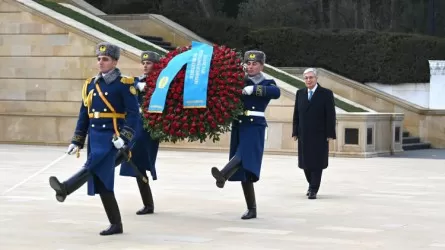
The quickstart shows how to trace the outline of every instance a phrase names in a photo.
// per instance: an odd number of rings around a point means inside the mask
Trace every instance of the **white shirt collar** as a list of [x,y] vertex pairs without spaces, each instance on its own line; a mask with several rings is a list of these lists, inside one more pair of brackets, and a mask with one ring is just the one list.
[[[318,86],[318,84],[316,84],[312,90],[312,93],[314,93]],[[308,94],[310,90],[311,89],[308,89]]]

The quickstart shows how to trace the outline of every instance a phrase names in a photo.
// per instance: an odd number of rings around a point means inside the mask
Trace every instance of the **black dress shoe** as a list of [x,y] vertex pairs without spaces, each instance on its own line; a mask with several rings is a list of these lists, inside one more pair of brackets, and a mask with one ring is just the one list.
[[241,218],[242,220],[243,218],[243,220],[256,218],[257,216],[256,208],[251,208],[253,209],[248,209],[243,215]]
[[308,189],[306,195],[306,196],[310,196],[309,195],[311,191],[311,189]]
[[136,212],[137,215],[152,214],[154,213],[154,209],[153,207],[145,206],[144,207]]
[[312,191],[310,193],[309,191],[308,199],[317,199],[317,193]]
[[107,229],[100,232],[100,235],[104,236],[116,234],[122,234],[123,232],[123,227],[121,223],[119,224],[111,224]]

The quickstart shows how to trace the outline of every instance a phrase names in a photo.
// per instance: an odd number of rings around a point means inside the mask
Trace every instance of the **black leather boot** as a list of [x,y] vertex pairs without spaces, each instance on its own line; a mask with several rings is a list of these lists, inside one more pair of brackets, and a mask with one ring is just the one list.
[[253,182],[242,182],[242,186],[248,210],[244,213],[241,219],[250,219],[255,218],[257,217],[256,204]]
[[101,200],[108,218],[111,225],[106,229],[100,232],[100,235],[104,235],[102,236],[108,235],[119,234],[123,233],[123,226],[121,221],[121,217],[119,209],[117,202],[115,198],[114,192],[106,192],[108,193],[104,193],[100,194]]
[[125,150],[128,156],[129,152],[129,150],[126,146],[124,149],[118,150],[117,155],[116,153],[115,167],[119,166],[124,160],[126,160],[121,150]]
[[75,191],[79,188],[86,183],[90,175],[89,171],[85,168],[81,168],[80,170],[67,180],[65,182],[61,183],[59,181],[56,177],[52,176],[49,179],[50,186],[56,191],[56,198],[59,202],[63,202],[69,194],[73,193]]
[[241,163],[241,159],[239,158],[235,155],[226,165],[220,172],[216,167],[212,167],[211,172],[213,176],[216,180],[216,186],[220,188],[224,187],[226,181],[238,170],[240,166],[238,165]]
[[149,184],[142,181],[141,179],[137,178],[137,182],[141,196],[144,206],[144,207],[136,212],[137,215],[150,214],[154,213],[154,205],[152,193]]

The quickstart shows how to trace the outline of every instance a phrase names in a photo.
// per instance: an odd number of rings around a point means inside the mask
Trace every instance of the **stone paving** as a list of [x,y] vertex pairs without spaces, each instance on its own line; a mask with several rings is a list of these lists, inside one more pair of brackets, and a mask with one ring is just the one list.
[[210,174],[211,165],[222,166],[227,160],[227,154],[198,152],[159,151],[158,166],[158,181],[151,181],[155,202],[155,215],[138,216],[134,213],[142,206],[134,178],[116,177],[116,192],[124,224],[124,234],[104,237],[97,233],[109,225],[98,196],[87,196],[85,186],[67,198],[64,203],[57,202],[48,184],[48,177],[54,174],[63,180],[77,170],[85,160],[85,153],[78,159],[73,156],[62,157],[65,147],[49,147],[10,145],[0,145],[0,249],[42,249],[49,250],[122,249],[126,250],[149,249],[235,249],[239,250],[292,249],[445,249],[445,150],[428,150],[403,153],[399,156],[364,159],[342,158],[330,158],[330,166],[324,173],[318,200],[308,200],[305,194],[307,187],[302,171],[298,169],[296,157],[265,155],[261,181],[256,185],[258,212],[258,219],[244,221],[239,218],[245,210],[245,204],[240,183],[227,183],[224,189],[217,188]]

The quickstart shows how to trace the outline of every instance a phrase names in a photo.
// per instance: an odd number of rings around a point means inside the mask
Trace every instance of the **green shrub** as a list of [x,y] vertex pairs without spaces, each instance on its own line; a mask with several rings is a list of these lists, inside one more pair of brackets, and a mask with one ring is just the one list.
[[321,67],[360,82],[377,82],[387,84],[422,82],[429,82],[429,67],[428,60],[435,59],[441,59],[445,53],[445,39],[415,35],[354,30],[332,31],[320,30],[312,31],[293,28],[276,29],[250,31],[246,40],[246,49],[253,48],[260,48],[267,54],[269,63],[275,66],[297,67],[308,66]]

